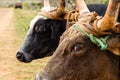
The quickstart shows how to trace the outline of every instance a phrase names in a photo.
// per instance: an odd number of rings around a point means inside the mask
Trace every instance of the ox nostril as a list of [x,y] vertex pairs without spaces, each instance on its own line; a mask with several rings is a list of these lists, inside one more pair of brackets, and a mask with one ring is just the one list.
[[31,62],[33,58],[29,55],[25,55],[25,53],[17,52],[16,57],[20,62],[25,62],[26,63]]
[[24,55],[22,53],[18,52],[17,52],[16,56],[19,61],[22,61],[24,59]]

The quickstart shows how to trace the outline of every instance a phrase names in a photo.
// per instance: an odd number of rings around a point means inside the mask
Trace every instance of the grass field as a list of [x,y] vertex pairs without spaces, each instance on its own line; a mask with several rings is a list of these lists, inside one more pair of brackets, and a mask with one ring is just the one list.
[[38,11],[34,10],[30,10],[20,9],[14,9],[14,18],[15,24],[17,31],[18,35],[23,38],[24,37],[26,33],[29,28],[30,21],[37,15]]

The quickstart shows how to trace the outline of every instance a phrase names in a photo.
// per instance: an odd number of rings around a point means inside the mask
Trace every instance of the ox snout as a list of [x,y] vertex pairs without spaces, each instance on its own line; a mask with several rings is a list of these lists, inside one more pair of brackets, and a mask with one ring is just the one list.
[[31,57],[27,56],[24,55],[26,54],[19,52],[17,52],[16,57],[20,62],[23,62],[28,63],[32,61],[33,59]]

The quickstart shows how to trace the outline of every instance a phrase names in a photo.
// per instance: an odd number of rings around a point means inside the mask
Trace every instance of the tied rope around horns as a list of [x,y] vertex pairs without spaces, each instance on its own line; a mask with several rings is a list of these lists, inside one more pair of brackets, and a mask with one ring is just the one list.
[[38,15],[40,15],[46,17],[48,19],[52,19],[65,21],[66,19],[67,22],[74,23],[78,21],[79,14],[79,10],[77,9],[70,11],[65,11],[61,16],[57,16],[57,9],[56,8],[49,11],[44,11],[44,10],[39,13]]
[[79,10],[78,9],[74,9],[74,10],[68,12],[67,17],[68,18],[65,17],[67,21],[66,28],[67,29],[71,26],[77,22],[80,14],[79,15]]
[[57,12],[57,8],[53,8],[55,9],[51,9],[50,11],[44,11],[44,10],[37,14],[45,17],[48,19],[50,19],[60,20],[64,21],[65,20],[64,17],[67,12],[65,12],[60,16],[58,16]]
[[[95,31],[95,35],[106,35],[114,33],[120,33],[120,26],[119,28],[120,24],[120,23],[115,23],[117,24],[113,26],[111,30],[110,28],[110,31],[100,31],[98,27],[97,26],[98,19],[99,20],[103,18],[96,13],[97,12],[86,13],[82,15],[79,14],[79,10],[77,9],[75,9],[71,11],[66,11],[64,12],[60,15],[57,14],[57,8],[53,8],[55,9],[52,9],[48,11],[44,11],[44,10],[39,13],[38,15],[40,15],[46,17],[48,19],[52,19],[64,21],[67,21],[67,24],[66,29],[73,25],[74,24],[79,20],[79,17],[82,17],[85,22],[87,21],[91,22],[90,23],[94,21],[95,22],[91,24],[93,24],[93,28],[92,26],[91,29],[88,29],[90,32],[90,33],[94,33]],[[90,25],[89,27],[90,28]]]
[[83,33],[88,36],[91,41],[95,44],[96,44],[101,47],[101,50],[106,50],[107,49],[107,45],[106,40],[110,37],[108,36],[107,36],[103,38],[98,38],[96,37],[92,34],[87,33],[84,29],[83,29],[77,24],[75,24],[71,27],[75,27]]
[[74,23],[77,22],[79,15],[79,11],[77,9],[69,12],[68,13],[66,12],[64,16],[65,17],[59,17],[57,16],[56,18],[56,10],[58,9],[55,9],[48,12],[44,11],[43,11],[38,14],[41,15],[49,19],[53,19],[62,20],[67,20],[67,27],[71,26],[70,25],[68,25],[69,20],[73,25],[72,26],[75,27],[89,37],[91,41],[95,44],[96,44],[101,47],[101,50],[106,50],[107,49],[107,45],[106,40],[107,40],[109,36],[107,36],[104,38],[98,38],[94,36],[92,35],[94,34],[88,33],[77,24]]

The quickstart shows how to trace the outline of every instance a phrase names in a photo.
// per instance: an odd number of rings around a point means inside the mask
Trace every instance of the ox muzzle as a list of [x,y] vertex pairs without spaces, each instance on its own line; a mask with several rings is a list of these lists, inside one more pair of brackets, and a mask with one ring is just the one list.
[[16,57],[20,62],[24,62],[27,63],[32,61],[33,60],[32,56],[23,54],[24,53],[18,52],[17,51]]

